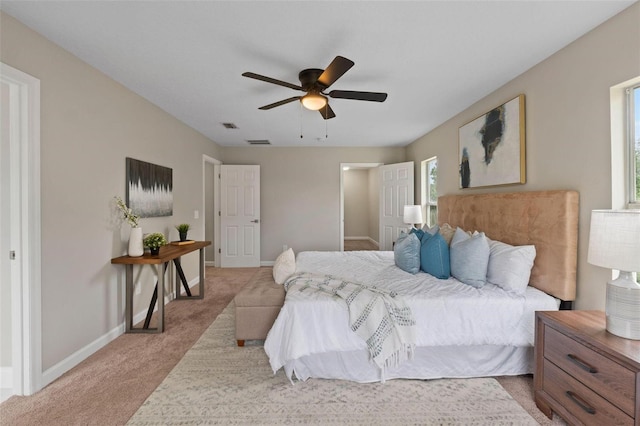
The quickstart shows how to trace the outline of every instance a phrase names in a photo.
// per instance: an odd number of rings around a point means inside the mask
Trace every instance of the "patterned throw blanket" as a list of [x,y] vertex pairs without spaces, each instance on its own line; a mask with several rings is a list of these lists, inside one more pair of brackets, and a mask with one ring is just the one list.
[[350,328],[366,342],[371,358],[382,371],[383,381],[385,370],[390,367],[396,367],[406,360],[412,359],[415,346],[415,320],[411,310],[397,294],[329,275],[320,275],[302,272],[292,275],[284,284],[287,291],[295,284],[298,288],[298,292],[313,291],[323,292],[343,299],[348,305]]

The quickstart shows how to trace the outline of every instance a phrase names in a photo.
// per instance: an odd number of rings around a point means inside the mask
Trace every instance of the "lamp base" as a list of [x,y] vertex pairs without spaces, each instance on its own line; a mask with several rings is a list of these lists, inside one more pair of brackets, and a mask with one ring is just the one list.
[[623,338],[635,340],[640,340],[640,285],[634,280],[631,273],[621,271],[620,276],[616,279],[607,283],[606,300],[606,328],[608,332]]

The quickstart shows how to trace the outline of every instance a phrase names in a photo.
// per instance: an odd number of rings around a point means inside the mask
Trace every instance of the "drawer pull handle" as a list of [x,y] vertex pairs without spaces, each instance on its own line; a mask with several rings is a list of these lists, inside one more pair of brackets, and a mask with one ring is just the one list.
[[566,395],[575,403],[586,412],[592,415],[596,414],[596,410],[590,406],[589,406],[587,402],[586,402],[572,391],[566,391]]
[[576,364],[581,368],[588,372],[593,374],[598,373],[598,369],[594,367],[585,362],[575,355],[571,354],[567,354],[567,358]]

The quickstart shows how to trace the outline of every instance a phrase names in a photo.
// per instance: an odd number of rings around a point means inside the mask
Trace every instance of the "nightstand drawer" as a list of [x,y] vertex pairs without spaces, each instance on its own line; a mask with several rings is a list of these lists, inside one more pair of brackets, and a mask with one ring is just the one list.
[[545,380],[542,390],[548,394],[561,405],[567,409],[574,416],[586,425],[634,425],[634,419],[629,416],[605,399],[580,382],[575,379],[545,358],[543,367]]
[[610,359],[603,356],[586,346],[550,327],[546,327],[544,336],[545,346],[545,352],[544,357],[555,364],[567,373],[591,389],[596,389],[601,396],[616,405],[630,416],[634,416],[635,410],[635,373]]

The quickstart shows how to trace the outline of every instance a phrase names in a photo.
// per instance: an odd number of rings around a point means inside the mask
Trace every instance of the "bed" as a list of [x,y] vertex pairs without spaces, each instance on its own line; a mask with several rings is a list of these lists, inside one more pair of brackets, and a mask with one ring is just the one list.
[[296,283],[288,288],[284,305],[265,341],[265,349],[274,372],[282,368],[290,379],[324,378],[368,382],[399,378],[424,379],[528,374],[533,372],[534,313],[538,310],[556,310],[560,307],[568,307],[575,298],[577,253],[578,195],[576,191],[538,191],[514,193],[441,196],[438,201],[438,222],[471,231],[476,230],[484,232],[488,238],[515,246],[535,245],[536,254],[528,285],[522,294],[509,293],[490,283],[478,289],[451,278],[442,281],[426,273],[408,274],[394,265],[394,252],[300,252],[296,259],[296,273],[338,278],[390,293],[396,292],[411,310],[416,325],[412,329],[415,345],[406,359],[383,368],[373,362],[367,343],[353,332],[349,325],[349,312],[344,301],[320,291],[308,291]]

